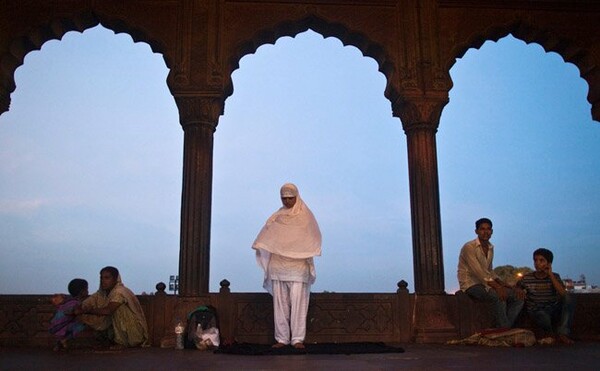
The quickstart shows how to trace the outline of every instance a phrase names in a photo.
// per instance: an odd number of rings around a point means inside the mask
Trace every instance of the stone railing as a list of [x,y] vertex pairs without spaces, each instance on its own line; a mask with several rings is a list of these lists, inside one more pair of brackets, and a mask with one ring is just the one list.
[[[400,281],[397,293],[312,293],[307,322],[307,342],[333,342],[378,341],[393,343],[424,342],[438,342],[465,337],[491,324],[484,305],[473,301],[463,294],[418,296],[408,292],[406,282]],[[199,297],[178,297],[164,293],[164,285],[157,285],[157,292],[153,295],[138,296],[146,315],[153,346],[160,346],[162,340],[173,335],[174,327],[178,320],[185,320],[187,314],[200,305],[213,305],[217,310],[222,338],[228,341],[267,343],[273,342],[273,322],[272,299],[268,293],[230,293],[228,281],[224,280],[218,293],[212,293]],[[46,329],[55,309],[50,302],[50,295],[0,295],[0,346],[50,346],[52,338]],[[573,337],[583,340],[600,340],[600,294],[580,294],[576,296],[576,308],[573,329]],[[519,325],[529,327],[528,321],[522,320]]]

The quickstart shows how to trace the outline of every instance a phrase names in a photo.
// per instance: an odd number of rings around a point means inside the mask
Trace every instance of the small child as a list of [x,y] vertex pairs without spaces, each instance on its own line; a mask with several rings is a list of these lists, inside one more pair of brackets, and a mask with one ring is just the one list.
[[[561,279],[560,275],[552,271],[553,254],[549,249],[541,248],[534,251],[533,256],[535,271],[527,274],[516,284],[526,292],[525,304],[528,314],[535,324],[541,328],[544,333],[544,337],[538,341],[541,344],[552,344],[556,341],[566,344],[573,344],[574,342],[569,337],[573,311],[573,305],[571,297],[568,294]],[[553,322],[556,326],[556,331],[553,330]]]
[[68,341],[73,338],[79,333],[85,329],[85,325],[79,321],[74,313],[74,309],[80,306],[82,301],[88,296],[88,281],[76,278],[71,281],[68,286],[69,295],[59,294],[55,294],[50,301],[58,308],[50,323],[49,332],[57,338],[57,342],[53,350],[57,351],[68,348]]

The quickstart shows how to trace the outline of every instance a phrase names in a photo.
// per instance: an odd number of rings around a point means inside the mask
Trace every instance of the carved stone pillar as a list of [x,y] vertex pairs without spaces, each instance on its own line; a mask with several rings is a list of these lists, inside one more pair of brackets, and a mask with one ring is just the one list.
[[179,111],[181,124],[184,131],[184,150],[180,248],[179,271],[179,295],[184,296],[198,296],[209,292],[211,212],[212,190],[213,137],[223,106],[222,99],[213,97],[176,97],[176,101]]
[[394,105],[394,115],[400,117],[407,137],[408,163],[410,189],[414,276],[415,282],[415,294],[444,294],[444,275],[441,232],[441,226],[436,141],[435,136],[442,108],[447,103],[447,99],[432,99],[420,98],[409,101],[402,101]]

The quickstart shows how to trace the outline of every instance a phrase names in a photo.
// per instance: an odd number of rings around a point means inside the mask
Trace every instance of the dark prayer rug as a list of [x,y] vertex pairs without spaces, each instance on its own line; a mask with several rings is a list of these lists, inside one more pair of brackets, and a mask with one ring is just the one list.
[[316,344],[305,343],[305,349],[297,349],[289,345],[282,348],[272,348],[271,345],[244,343],[236,343],[226,346],[222,346],[213,353],[244,355],[291,355],[314,354],[343,354],[347,355],[354,354],[383,353],[403,353],[404,349],[400,347],[395,347],[387,345],[381,342],[353,342],[351,343],[314,343]]

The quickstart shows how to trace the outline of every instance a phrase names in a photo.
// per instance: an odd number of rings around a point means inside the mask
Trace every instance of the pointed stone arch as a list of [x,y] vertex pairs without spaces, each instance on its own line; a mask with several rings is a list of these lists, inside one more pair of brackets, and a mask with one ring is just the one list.
[[392,76],[395,71],[394,63],[391,56],[387,53],[384,47],[369,39],[365,34],[352,30],[343,24],[329,21],[315,15],[311,15],[297,20],[285,20],[270,28],[263,29],[257,32],[248,39],[238,44],[226,67],[229,79],[225,82],[224,91],[224,97],[226,98],[233,94],[233,83],[230,77],[233,72],[239,68],[239,62],[244,56],[255,53],[260,46],[267,44],[274,44],[279,38],[288,36],[293,37],[310,29],[320,34],[324,37],[334,37],[341,41],[344,46],[354,46],[366,57],[374,59],[378,67],[378,71],[382,73],[386,79],[386,84],[384,95],[391,102],[395,102],[400,95],[399,89],[394,83]]
[[[336,36],[343,44],[356,46],[365,56],[374,58],[387,83],[384,95],[391,101],[393,116],[400,117],[409,141],[412,201],[418,211],[412,215],[413,234],[424,238],[413,242],[413,247],[421,256],[414,259],[421,269],[421,279],[415,280],[418,293],[442,293],[441,241],[435,136],[441,111],[447,102],[451,85],[448,69],[468,48],[480,46],[486,40],[512,33],[523,40],[539,42],[546,50],[558,51],[565,60],[575,64],[590,87],[588,99],[592,104],[592,117],[600,122],[600,47],[597,36],[600,5],[596,0],[562,1],[500,2],[496,0],[399,0],[263,1],[247,0],[225,1],[160,0],[46,1],[27,1],[11,0],[0,2],[0,111],[8,110],[11,92],[15,89],[14,73],[28,52],[71,30],[83,30],[101,23],[116,32],[127,32],[134,40],[147,42],[153,50],[162,53],[170,72],[167,81],[180,112],[180,121],[190,141],[187,155],[191,160],[188,171],[191,190],[182,203],[200,201],[192,207],[205,213],[199,218],[191,212],[184,231],[196,230],[184,245],[190,247],[195,258],[205,264],[209,244],[212,137],[226,97],[232,94],[231,74],[243,55],[254,52],[261,44],[274,42],[281,36],[291,36],[310,28],[326,36]],[[205,290],[203,274],[190,277],[195,286],[186,294],[198,294]],[[199,239],[205,251],[195,256]],[[193,263],[189,270],[197,270]]]
[[448,67],[448,71],[458,58],[462,58],[470,48],[478,49],[487,41],[497,41],[511,34],[516,38],[528,44],[537,43],[547,52],[554,52],[560,55],[565,62],[571,63],[577,67],[581,77],[588,83],[588,101],[592,106],[591,113],[594,120],[600,122],[600,68],[594,63],[594,59],[589,50],[579,43],[558,34],[556,30],[537,27],[522,21],[516,21],[503,25],[495,25],[472,35],[465,43],[457,44],[454,49],[452,58]]
[[0,71],[2,75],[0,80],[3,84],[0,88],[0,114],[9,110],[10,104],[10,95],[16,88],[14,77],[16,69],[24,63],[25,56],[30,52],[40,50],[45,43],[51,40],[60,40],[68,32],[74,31],[82,33],[86,30],[100,25],[112,31],[116,34],[125,33],[129,35],[135,43],[142,42],[147,43],[153,52],[162,54],[169,71],[171,64],[166,49],[160,41],[151,37],[149,33],[140,28],[130,25],[122,19],[101,16],[91,12],[81,12],[70,18],[54,18],[36,28],[31,29],[27,34],[12,41],[6,52],[0,55]]

